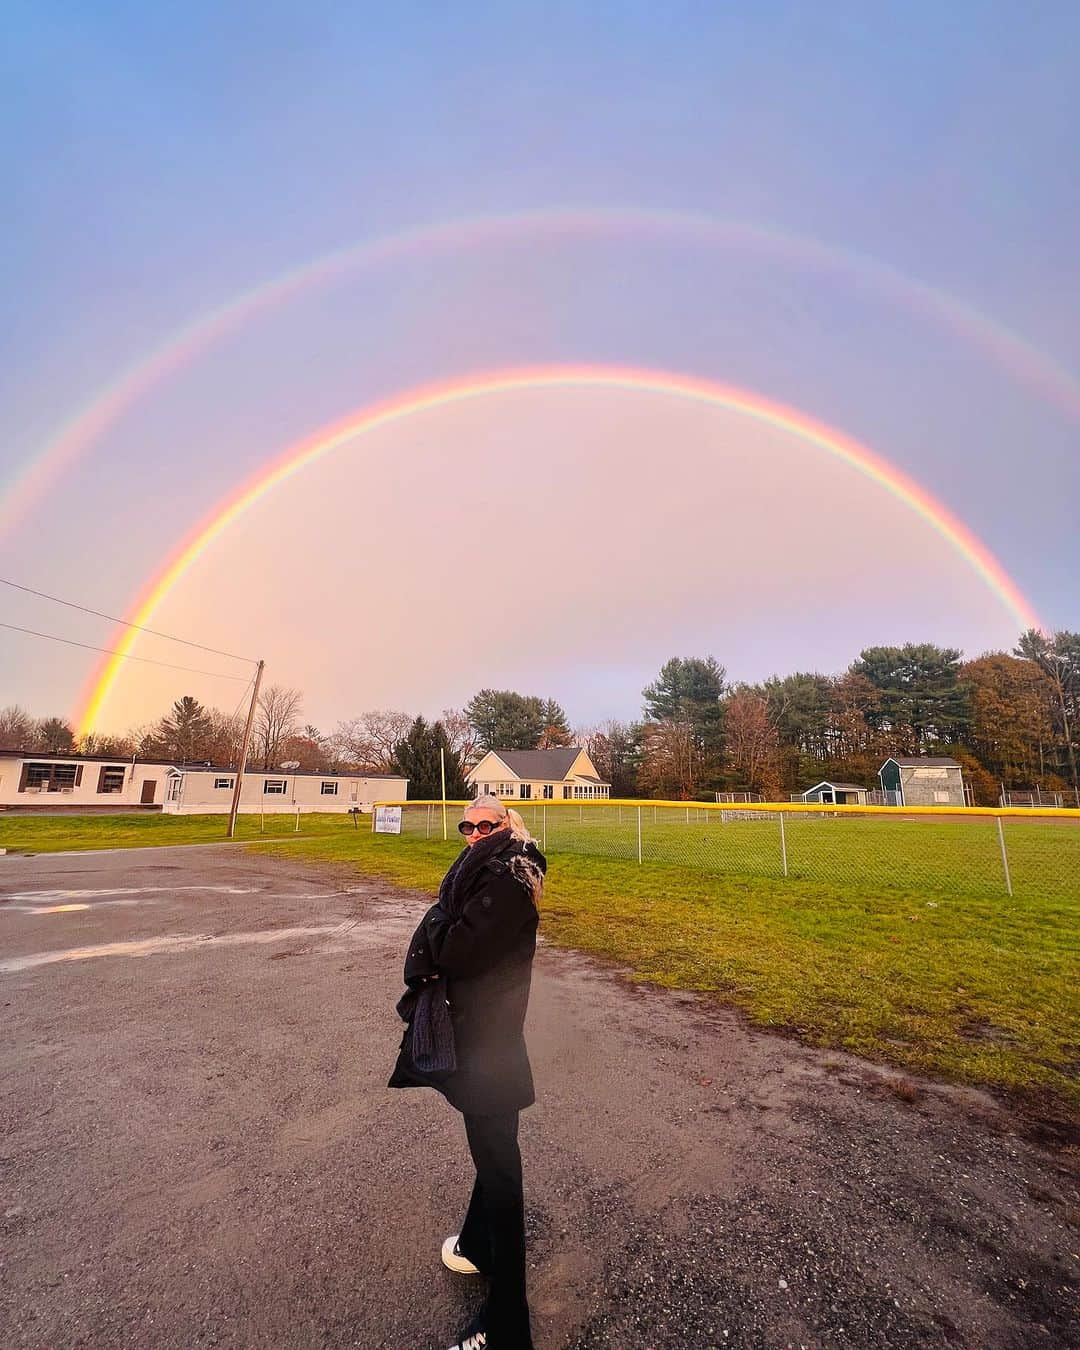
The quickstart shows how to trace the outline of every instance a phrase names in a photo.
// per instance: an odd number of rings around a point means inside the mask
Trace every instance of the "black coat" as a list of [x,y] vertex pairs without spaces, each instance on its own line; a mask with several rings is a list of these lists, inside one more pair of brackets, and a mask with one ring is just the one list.
[[535,1101],[534,1085],[523,1033],[539,915],[528,888],[509,866],[516,854],[524,854],[543,871],[547,861],[534,845],[511,840],[485,863],[456,895],[452,914],[442,901],[430,907],[411,938],[405,964],[405,982],[413,986],[434,973],[446,976],[458,1069],[437,1081],[418,1075],[409,1056],[410,1028],[406,1028],[394,1071],[388,1084],[392,1087],[433,1086],[457,1109],[468,1114],[491,1114],[523,1109]]

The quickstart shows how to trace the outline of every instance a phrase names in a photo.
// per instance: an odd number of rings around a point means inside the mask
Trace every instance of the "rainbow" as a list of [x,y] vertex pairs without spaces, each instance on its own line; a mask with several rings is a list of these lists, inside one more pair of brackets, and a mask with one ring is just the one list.
[[[1041,624],[1031,605],[987,547],[925,488],[859,442],[801,412],[738,387],[664,371],[624,367],[575,365],[503,369],[412,389],[362,408],[292,445],[218,504],[179,546],[152,579],[133,606],[128,621],[146,628],[164,600],[190,569],[233,524],[269,494],[310,465],[359,438],[424,412],[508,392],[554,388],[598,388],[652,392],[735,412],[788,433],[843,462],[903,503],[950,545],[963,561],[985,582],[1024,630]],[[122,667],[140,635],[129,627],[116,640],[115,653],[96,670],[73,720],[82,735],[92,730],[102,713]]]
[[789,232],[747,222],[718,220],[698,213],[634,208],[548,208],[423,226],[337,249],[257,285],[193,320],[123,371],[72,418],[0,488],[0,537],[14,528],[67,468],[93,447],[126,412],[160,383],[265,311],[339,277],[408,258],[535,237],[605,238],[621,232],[745,249],[825,271],[838,272],[977,345],[997,364],[1080,424],[1080,383],[1067,369],[1003,325],[951,295],[905,275],[880,260]]

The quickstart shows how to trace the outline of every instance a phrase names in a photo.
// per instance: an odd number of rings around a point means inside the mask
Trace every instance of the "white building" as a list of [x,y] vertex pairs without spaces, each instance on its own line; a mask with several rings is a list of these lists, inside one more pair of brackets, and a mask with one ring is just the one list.
[[[244,774],[239,809],[240,813],[292,813],[299,809],[303,812],[345,812],[355,807],[368,814],[376,800],[405,800],[409,780],[401,776],[344,774],[273,770],[254,770],[249,767]],[[186,766],[168,769],[163,810],[172,814],[223,814],[229,812],[235,783],[235,770]]]
[[968,794],[961,765],[950,757],[914,756],[900,756],[887,759],[878,772],[885,803],[901,806],[966,806]]
[[[156,810],[177,814],[224,814],[230,809],[236,770],[203,765],[193,766],[131,758],[66,754],[37,754],[0,750],[0,808],[31,811]],[[347,812],[352,806],[369,813],[375,799],[405,799],[408,782],[404,777],[332,773],[265,772],[248,769],[245,774],[239,811],[293,812],[299,805],[300,811]]]
[[465,778],[474,796],[489,794],[505,800],[565,800],[602,799],[610,797],[610,784],[600,779],[588,754],[580,746],[543,750],[493,750],[486,752]]
[[164,797],[166,773],[171,766],[158,762],[141,761],[129,758],[67,754],[31,754],[19,751],[0,750],[0,807],[47,811],[102,808],[113,810],[129,808],[161,808]]

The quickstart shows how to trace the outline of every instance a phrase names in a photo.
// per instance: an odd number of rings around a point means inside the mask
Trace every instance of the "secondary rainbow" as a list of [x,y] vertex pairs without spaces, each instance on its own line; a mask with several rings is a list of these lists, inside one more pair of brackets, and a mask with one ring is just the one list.
[[878,259],[770,226],[735,220],[724,220],[693,212],[631,207],[554,207],[425,225],[339,248],[267,280],[199,316],[122,371],[0,487],[0,537],[12,530],[67,469],[88,452],[128,411],[160,383],[268,310],[332,281],[412,257],[543,238],[607,238],[621,234],[649,236],[754,251],[797,265],[842,274],[975,344],[999,366],[1049,400],[1073,420],[1080,423],[1080,383],[1069,370],[994,319],[953,296],[910,277]]
[[[733,411],[786,432],[845,463],[902,502],[937,533],[991,589],[1023,629],[1041,626],[1032,606],[989,549],[930,492],[866,446],[803,412],[739,387],[665,371],[627,367],[574,365],[514,368],[475,374],[461,379],[418,387],[355,411],[286,449],[214,508],[174,552],[148,584],[128,615],[131,623],[146,627],[165,598],[203,554],[246,512],[301,470],[362,436],[427,411],[505,393],[552,388],[602,388],[648,392],[680,398]],[[126,655],[137,644],[138,632],[125,628],[115,641],[116,654],[100,665],[73,719],[82,735],[93,729],[112,691]]]

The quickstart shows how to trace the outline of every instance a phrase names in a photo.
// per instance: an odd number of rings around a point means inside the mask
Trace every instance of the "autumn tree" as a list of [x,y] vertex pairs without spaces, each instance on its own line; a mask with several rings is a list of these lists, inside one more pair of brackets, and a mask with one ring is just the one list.
[[574,742],[585,749],[594,765],[600,778],[609,783],[611,796],[618,798],[632,798],[639,794],[638,771],[640,758],[639,727],[610,718],[595,728],[582,729],[574,733]]
[[972,713],[970,744],[981,763],[999,779],[1011,786],[1028,786],[1045,779],[1047,772],[1046,754],[1053,755],[1055,695],[1053,683],[1041,666],[1032,661],[1001,653],[991,653],[968,662],[961,668],[961,678],[968,688]]
[[690,800],[694,795],[700,780],[699,748],[693,725],[687,718],[666,718],[659,721],[645,721],[640,728],[640,764],[637,775],[640,788],[647,796],[676,800]]
[[1080,633],[1062,630],[1049,635],[1031,628],[1022,635],[1014,654],[1030,661],[1041,669],[1047,677],[1053,690],[1057,736],[1061,764],[1074,789],[1080,788],[1078,776],[1076,736],[1080,727]]
[[771,800],[779,795],[780,786],[779,737],[776,720],[770,708],[770,701],[763,690],[746,685],[740,685],[727,697],[725,709],[725,736],[728,761],[739,784]]
[[479,760],[481,752],[476,732],[469,720],[467,713],[460,709],[444,709],[439,719],[445,731],[449,748],[457,757],[464,771],[471,769]]

